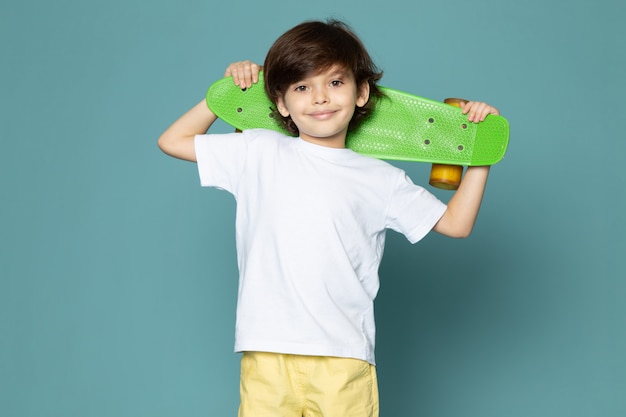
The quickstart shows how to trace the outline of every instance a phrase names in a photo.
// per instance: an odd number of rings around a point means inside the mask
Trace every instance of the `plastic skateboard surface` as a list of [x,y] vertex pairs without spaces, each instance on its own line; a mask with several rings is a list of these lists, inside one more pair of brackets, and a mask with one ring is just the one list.
[[[359,153],[381,159],[410,161],[457,165],[493,165],[502,159],[508,146],[509,122],[501,116],[489,115],[486,120],[477,124],[469,122],[457,107],[388,88],[380,87],[387,97],[378,100],[372,115],[355,130],[348,133],[345,146]],[[287,133],[278,121],[272,118],[271,102],[265,93],[261,75],[260,81],[244,91],[234,84],[231,77],[224,78],[211,85],[206,96],[207,105],[219,118],[238,129],[265,128]]]

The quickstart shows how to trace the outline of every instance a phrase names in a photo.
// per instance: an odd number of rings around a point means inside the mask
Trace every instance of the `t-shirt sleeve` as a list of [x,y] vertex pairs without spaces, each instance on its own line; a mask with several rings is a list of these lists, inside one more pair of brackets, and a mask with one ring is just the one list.
[[229,133],[227,134],[213,134],[197,135],[195,138],[195,149],[198,169],[201,185],[207,187],[213,187],[223,189],[232,193],[237,189],[237,183],[241,173],[245,165],[245,157],[247,149],[247,143],[244,133]]
[[447,209],[447,206],[424,188],[414,184],[403,171],[398,178],[391,200],[388,212],[388,228],[403,234],[412,243],[416,243],[428,234],[436,224]]

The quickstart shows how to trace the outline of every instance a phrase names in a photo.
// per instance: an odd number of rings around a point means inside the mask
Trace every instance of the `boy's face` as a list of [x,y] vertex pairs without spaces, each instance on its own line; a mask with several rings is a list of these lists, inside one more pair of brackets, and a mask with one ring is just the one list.
[[292,120],[299,129],[300,137],[304,140],[324,146],[339,148],[345,147],[345,140],[349,124],[356,106],[363,107],[369,99],[369,86],[367,82],[358,88],[351,72],[337,66],[333,66],[328,70],[306,77],[300,81],[291,85],[283,97],[277,100],[277,108],[283,117],[291,116]]

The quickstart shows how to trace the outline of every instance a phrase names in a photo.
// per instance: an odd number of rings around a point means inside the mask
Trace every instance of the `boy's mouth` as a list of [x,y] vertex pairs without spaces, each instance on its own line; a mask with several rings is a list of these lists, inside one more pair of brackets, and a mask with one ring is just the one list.
[[309,116],[313,117],[313,118],[321,120],[325,120],[333,116],[336,112],[337,111],[331,110],[325,110],[323,111],[318,111],[310,113],[309,112]]

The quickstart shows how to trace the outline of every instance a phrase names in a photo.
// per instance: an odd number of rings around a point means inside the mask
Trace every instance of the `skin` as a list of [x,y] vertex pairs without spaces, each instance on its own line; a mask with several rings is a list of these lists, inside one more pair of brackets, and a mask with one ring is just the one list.
[[338,148],[345,148],[345,142],[349,123],[354,113],[356,106],[361,107],[365,105],[369,98],[369,85],[365,83],[358,87],[351,73],[335,66],[324,72],[310,76],[290,86],[284,96],[278,99],[277,108],[283,117],[291,116],[299,130],[300,138],[306,141],[323,146]]
[[[276,104],[279,111],[283,116],[290,116],[298,127],[302,139],[318,145],[344,149],[348,125],[356,106],[361,107],[367,103],[369,96],[369,88],[367,83],[357,87],[352,74],[335,66],[326,71],[309,76],[292,85]],[[455,238],[465,238],[469,236],[475,224],[483,197],[490,169],[488,166],[468,167],[459,187],[448,202],[446,211],[433,230],[441,234]],[[158,140],[158,144],[162,151],[171,156],[196,163],[194,135],[206,133],[217,118],[202,100],[165,130]],[[250,61],[232,63],[226,70],[224,76],[232,76],[234,84],[246,89],[258,81],[260,66]],[[500,115],[499,111],[494,107],[482,102],[471,101],[461,104],[462,112],[467,115],[469,123],[481,123],[489,114]]]

